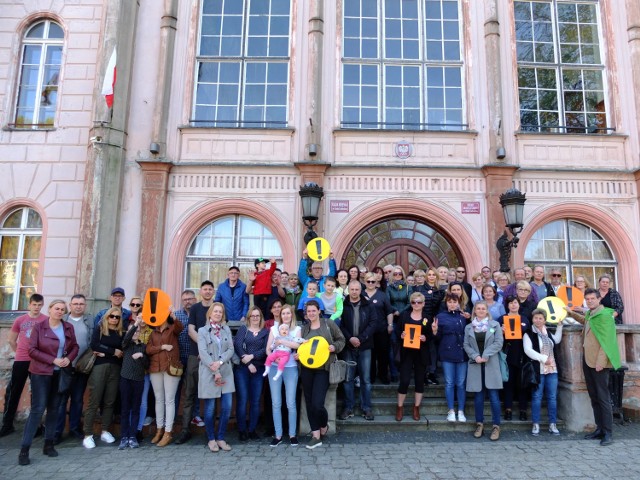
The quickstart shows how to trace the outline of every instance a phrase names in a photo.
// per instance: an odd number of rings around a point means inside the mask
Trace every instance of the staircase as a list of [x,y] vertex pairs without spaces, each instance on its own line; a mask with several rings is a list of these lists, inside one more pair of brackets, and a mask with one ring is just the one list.
[[[338,431],[351,433],[362,432],[378,432],[405,431],[409,429],[416,431],[425,431],[429,430],[471,432],[475,427],[475,420],[473,400],[473,394],[468,394],[464,412],[467,419],[466,423],[454,422],[448,422],[446,418],[448,410],[445,398],[444,385],[425,385],[425,391],[420,410],[421,414],[421,421],[413,421],[412,412],[414,393],[413,384],[409,388],[404,405],[404,419],[400,422],[395,421],[395,416],[397,401],[397,384],[385,385],[377,383],[372,385],[372,409],[376,420],[366,421],[362,416],[362,412],[356,407],[354,417],[346,420],[336,419],[336,426]],[[508,430],[531,431],[531,417],[529,404],[528,416],[526,421],[519,421],[519,411],[516,404],[513,413],[514,420],[506,421],[502,418],[501,423],[503,429]],[[548,421],[546,405],[543,399],[540,428],[542,432],[548,428]],[[484,409],[484,420],[485,426],[491,426],[491,414],[489,402],[486,398]],[[338,390],[337,415],[339,416],[342,411],[341,389]],[[356,404],[359,404],[359,389],[356,389]],[[560,419],[558,423],[559,428],[564,424]]]

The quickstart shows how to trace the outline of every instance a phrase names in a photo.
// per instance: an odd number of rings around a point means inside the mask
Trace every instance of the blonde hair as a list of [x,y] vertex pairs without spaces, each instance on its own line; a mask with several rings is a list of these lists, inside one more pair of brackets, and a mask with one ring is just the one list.
[[415,300],[418,299],[422,301],[423,303],[425,302],[425,298],[423,294],[419,292],[415,292],[410,295],[410,302]]
[[51,301],[48,307],[49,310],[56,304],[62,303],[63,304],[65,309],[64,314],[68,313],[68,310],[67,305],[65,301],[61,299],[55,299]]
[[219,306],[222,308],[222,317],[221,324],[224,325],[226,324],[226,312],[225,308],[223,304],[219,302],[214,302],[209,308],[207,311],[206,317],[207,321],[209,321],[212,314],[213,310],[214,307]]
[[109,329],[108,320],[110,315],[114,314],[118,314],[120,317],[117,327],[115,329],[119,335],[123,335],[123,313],[121,309],[117,307],[112,307],[104,314],[100,322],[100,330],[102,335],[109,336]]
[[472,313],[472,318],[477,318],[476,313],[476,307],[479,305],[484,305],[487,311],[487,317],[489,320],[493,320],[490,312],[489,309],[487,302],[483,300],[479,301],[477,301],[474,305]]
[[281,312],[281,316],[280,320],[282,324],[282,311],[287,310],[291,313],[290,331],[296,327],[296,314],[295,309],[292,305],[288,304],[286,304],[282,306]]

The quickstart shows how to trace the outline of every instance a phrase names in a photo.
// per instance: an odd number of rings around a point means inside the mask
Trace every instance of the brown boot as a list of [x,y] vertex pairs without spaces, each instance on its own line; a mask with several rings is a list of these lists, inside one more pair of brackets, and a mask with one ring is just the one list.
[[492,441],[496,441],[499,439],[500,435],[500,426],[496,425],[493,425],[492,430],[490,436],[490,440]]
[[172,439],[172,433],[170,432],[165,432],[161,439],[157,444],[158,447],[164,447],[170,443],[171,443]]
[[481,423],[477,423],[476,425],[476,429],[474,433],[474,437],[477,438],[481,438],[483,435],[483,424]]
[[398,421],[402,421],[403,417],[403,406],[398,406],[396,407],[396,411],[395,420]]
[[159,442],[162,438],[164,434],[164,428],[158,428],[155,435],[151,441],[152,444],[155,444]]
[[418,406],[414,406],[413,409],[413,418],[415,421],[419,421],[420,419],[420,407]]

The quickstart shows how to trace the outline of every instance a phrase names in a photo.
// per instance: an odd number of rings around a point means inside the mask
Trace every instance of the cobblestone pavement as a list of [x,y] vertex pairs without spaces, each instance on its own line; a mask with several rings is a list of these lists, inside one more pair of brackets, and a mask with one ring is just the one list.
[[84,449],[78,441],[66,440],[58,446],[59,458],[49,458],[42,454],[42,439],[36,439],[31,450],[31,465],[23,467],[17,465],[20,437],[18,432],[0,440],[0,479],[70,480],[75,479],[227,479],[357,479],[524,479],[577,478],[640,479],[640,424],[615,425],[613,446],[600,447],[599,442],[583,440],[581,434],[562,434],[559,438],[542,431],[537,439],[524,432],[504,431],[499,442],[490,442],[487,435],[479,440],[472,438],[470,423],[470,433],[446,432],[343,434],[330,435],[323,445],[311,451],[303,447],[307,438],[300,437],[301,445],[295,448],[283,444],[275,448],[269,446],[270,439],[240,444],[232,431],[227,438],[234,449],[230,452],[211,453],[206,449],[204,435],[195,436],[188,444],[157,448],[146,441],[140,449],[117,451],[117,444],[107,445],[97,440],[97,447],[89,451]]

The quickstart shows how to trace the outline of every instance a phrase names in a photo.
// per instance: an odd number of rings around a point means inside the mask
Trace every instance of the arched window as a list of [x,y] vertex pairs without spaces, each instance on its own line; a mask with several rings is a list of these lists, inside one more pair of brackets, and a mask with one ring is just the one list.
[[22,54],[14,126],[20,128],[45,128],[53,126],[57,103],[60,72],[64,39],[64,33],[61,27],[50,19],[37,22],[27,30],[22,41]]
[[239,215],[220,217],[206,226],[196,235],[187,252],[185,263],[185,288],[198,289],[203,280],[210,279],[216,286],[226,279],[227,271],[230,266],[235,265],[241,269],[241,278],[244,282],[249,271],[254,269],[254,260],[259,257],[274,258],[282,266],[282,257],[281,248],[277,240],[268,228],[258,221],[250,217]]
[[583,275],[591,286],[596,286],[598,277],[606,273],[611,275],[615,283],[617,271],[617,262],[610,247],[600,234],[587,225],[567,219],[550,222],[535,232],[526,247],[525,260],[527,264],[540,264],[544,266],[546,275],[553,268],[559,268],[563,274],[562,282],[573,283],[575,276]]
[[36,211],[26,206],[12,211],[0,222],[0,310],[27,310],[29,296],[38,291],[38,284],[39,260],[42,237],[42,219]]

